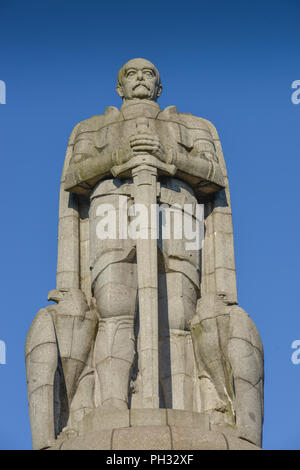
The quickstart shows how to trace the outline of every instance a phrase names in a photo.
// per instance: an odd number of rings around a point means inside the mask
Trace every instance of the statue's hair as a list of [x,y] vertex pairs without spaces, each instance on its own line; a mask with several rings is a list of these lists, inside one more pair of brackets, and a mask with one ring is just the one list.
[[131,59],[128,61],[119,69],[117,77],[117,85],[120,86],[121,86],[121,81],[125,67],[129,62],[136,60],[144,60],[151,64],[155,72],[156,76],[158,80],[159,85],[161,85],[161,81],[159,72],[157,68],[151,62],[146,59],[142,58],[133,58],[135,59]]

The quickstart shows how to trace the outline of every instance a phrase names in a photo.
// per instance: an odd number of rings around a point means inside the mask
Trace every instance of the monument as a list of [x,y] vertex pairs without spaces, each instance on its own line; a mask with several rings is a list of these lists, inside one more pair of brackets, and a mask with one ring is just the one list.
[[[116,89],[123,101],[122,108],[108,107],[103,115],[95,116],[76,125],[70,137],[61,180],[59,218],[57,285],[47,297],[56,303],[39,310],[29,331],[26,342],[26,367],[33,448],[40,449],[256,449],[261,447],[263,412],[263,347],[255,325],[237,301],[231,207],[227,174],[220,141],[215,127],[208,120],[186,113],[179,113],[174,105],[161,110],[157,102],[162,90],[159,72],[152,63],[144,59],[132,59],[119,70]],[[190,234],[200,234],[195,244]]]

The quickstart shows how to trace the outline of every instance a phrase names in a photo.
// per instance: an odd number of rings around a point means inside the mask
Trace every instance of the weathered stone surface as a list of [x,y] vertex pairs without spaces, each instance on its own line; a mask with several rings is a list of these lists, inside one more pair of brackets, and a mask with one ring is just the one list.
[[94,411],[85,416],[79,424],[79,434],[84,435],[89,432],[106,429],[127,427],[130,425],[129,410],[104,410],[100,407]]
[[[226,167],[218,134],[214,126],[205,119],[179,112],[174,105],[161,110],[157,102],[162,89],[159,71],[146,59],[133,59],[125,64],[118,73],[117,91],[123,102],[121,109],[109,106],[104,113],[81,122],[74,129],[69,140],[61,182],[58,245],[57,289],[49,293],[49,298],[58,304],[39,311],[28,334],[26,345],[26,365],[30,414],[34,448],[89,449],[212,449],[252,448],[252,443],[260,445],[263,414],[263,349],[258,332],[248,316],[237,304],[237,295],[230,196]],[[191,234],[197,225],[205,242],[191,245]],[[160,216],[147,217],[156,205]],[[147,215],[138,212],[141,206],[148,211]]]
[[100,431],[88,434],[70,439],[66,439],[61,445],[60,450],[111,450],[112,435],[113,431],[111,428],[110,430]]
[[245,440],[233,436],[211,431],[204,433],[200,432],[198,428],[173,427],[157,426],[146,426],[137,428],[126,428],[111,430],[100,431],[87,434],[83,436],[71,437],[57,442],[56,446],[51,447],[47,450],[192,450],[261,450],[260,448]]
[[153,449],[158,450],[171,449],[171,437],[170,428],[167,426],[145,426],[141,427],[134,427],[114,430],[112,440],[112,450],[146,450]]
[[[50,449],[56,448],[66,450],[84,449],[99,450],[167,450],[255,450],[260,449],[252,443],[240,437],[239,430],[231,426],[209,425],[209,415],[178,410],[150,409],[144,409],[128,410],[123,412],[107,411],[98,408],[95,414],[98,420],[91,421],[93,413],[83,419],[84,425],[80,427],[81,435],[77,436],[69,432],[63,432]],[[114,424],[113,428],[109,427],[109,423]]]
[[228,437],[226,434],[226,438],[228,445],[228,450],[261,450],[261,448],[257,446],[252,443],[247,441],[244,439],[239,439],[230,435]]
[[163,409],[130,409],[130,426],[134,427],[137,426],[145,426],[149,425],[154,426],[167,426],[167,411],[169,410]]
[[197,413],[188,411],[176,410],[167,409],[167,425],[174,427],[196,427],[200,430],[209,430],[209,420],[207,415],[203,413]]
[[227,450],[227,444],[225,439],[223,435],[219,433],[210,431],[210,432],[203,433],[199,432],[197,428],[193,428],[188,432],[187,428],[178,426],[176,427],[171,427],[173,446],[174,450]]

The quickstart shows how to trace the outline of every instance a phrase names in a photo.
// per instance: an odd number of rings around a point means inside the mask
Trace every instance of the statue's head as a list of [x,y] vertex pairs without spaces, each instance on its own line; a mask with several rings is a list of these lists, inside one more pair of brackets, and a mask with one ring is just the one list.
[[136,99],[145,99],[153,101],[157,101],[157,99],[160,95],[162,91],[162,87],[159,73],[155,66],[148,60],[140,58],[130,60],[122,66],[118,73],[116,89],[120,97],[125,101]]

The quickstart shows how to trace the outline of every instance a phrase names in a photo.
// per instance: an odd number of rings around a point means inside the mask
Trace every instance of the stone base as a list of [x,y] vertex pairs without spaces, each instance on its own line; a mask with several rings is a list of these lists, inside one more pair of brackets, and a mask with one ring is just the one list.
[[240,437],[236,429],[230,426],[210,425],[209,420],[209,415],[205,413],[197,413],[179,410],[154,409],[138,409],[105,411],[99,408],[84,417],[79,426],[78,432],[65,430],[48,450],[260,450],[260,448]]

